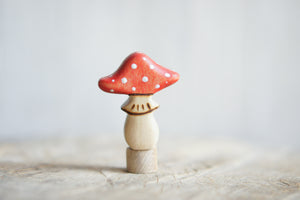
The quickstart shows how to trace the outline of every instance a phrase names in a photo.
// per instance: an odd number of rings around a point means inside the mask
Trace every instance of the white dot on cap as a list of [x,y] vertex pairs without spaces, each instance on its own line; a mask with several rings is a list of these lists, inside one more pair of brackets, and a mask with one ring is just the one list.
[[127,83],[127,79],[125,77],[121,79],[121,81],[123,84]]
[[113,80],[112,78],[112,82],[115,82],[114,78]]
[[154,69],[155,68],[154,65],[151,64],[149,67],[151,68],[149,69]]
[[134,87],[132,87],[132,91],[136,91],[136,88]]
[[136,69],[137,67],[137,66],[134,62],[131,66],[132,69]]
[[143,82],[148,82],[148,77],[146,76],[145,75],[142,79]]
[[157,84],[156,83],[155,88],[159,89],[157,88],[160,88],[160,86],[161,85]]
[[168,77],[172,76],[168,73],[165,73],[166,78],[167,77]]
[[112,90],[111,88],[110,92],[114,92],[113,88]]
[[143,56],[143,60],[146,60],[145,56],[144,58]]

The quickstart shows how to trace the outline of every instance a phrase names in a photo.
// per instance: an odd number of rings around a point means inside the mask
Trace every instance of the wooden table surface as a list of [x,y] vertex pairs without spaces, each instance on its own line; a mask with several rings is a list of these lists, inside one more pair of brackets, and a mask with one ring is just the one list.
[[300,156],[299,152],[287,149],[268,149],[255,147],[238,142],[217,140],[206,140],[194,138],[179,139],[175,140],[170,137],[160,138],[158,150],[159,164],[159,171],[154,174],[130,174],[125,171],[125,153],[126,145],[122,137],[114,139],[87,136],[80,138],[64,138],[48,140],[4,143],[0,143],[0,200],[16,199],[29,200],[66,199],[131,199],[240,199],[273,199],[300,200]]

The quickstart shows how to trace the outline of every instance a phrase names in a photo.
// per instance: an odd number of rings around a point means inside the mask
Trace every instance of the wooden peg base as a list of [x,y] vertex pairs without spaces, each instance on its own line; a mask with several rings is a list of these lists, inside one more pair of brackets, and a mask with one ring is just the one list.
[[127,171],[131,173],[142,174],[151,173],[156,172],[158,168],[157,161],[157,152],[156,148],[148,150],[134,150],[129,147],[128,147],[126,152],[127,164]]

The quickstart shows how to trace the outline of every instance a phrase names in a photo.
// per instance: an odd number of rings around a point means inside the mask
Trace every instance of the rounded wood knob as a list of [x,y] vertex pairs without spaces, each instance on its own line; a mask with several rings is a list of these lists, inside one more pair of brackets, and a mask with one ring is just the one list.
[[157,124],[154,118],[153,113],[146,113],[148,114],[140,115],[127,115],[124,128],[124,133],[127,144],[133,149],[136,150],[148,150],[156,147],[157,141],[158,143],[159,133],[159,129]]

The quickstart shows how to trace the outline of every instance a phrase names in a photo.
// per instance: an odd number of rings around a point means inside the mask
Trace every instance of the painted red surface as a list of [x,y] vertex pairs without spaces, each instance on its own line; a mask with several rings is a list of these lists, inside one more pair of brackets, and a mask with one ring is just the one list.
[[106,92],[120,94],[153,94],[171,85],[176,82],[179,78],[179,74],[175,72],[161,66],[154,62],[151,58],[144,54],[139,52],[136,52],[129,55],[123,62],[116,72],[108,76],[104,77],[99,80],[98,84],[101,89]]

